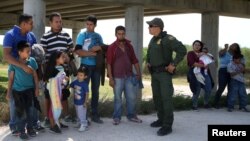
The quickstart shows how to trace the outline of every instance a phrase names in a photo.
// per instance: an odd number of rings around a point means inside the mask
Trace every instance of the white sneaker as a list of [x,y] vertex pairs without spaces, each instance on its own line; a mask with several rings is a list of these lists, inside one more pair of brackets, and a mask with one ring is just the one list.
[[80,128],[77,130],[81,132],[88,130],[87,126],[85,126],[81,124]]

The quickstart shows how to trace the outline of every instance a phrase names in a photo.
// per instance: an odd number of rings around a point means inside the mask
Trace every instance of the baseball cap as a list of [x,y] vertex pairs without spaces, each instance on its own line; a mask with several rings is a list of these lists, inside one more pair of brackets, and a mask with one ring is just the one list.
[[153,20],[145,22],[149,25],[154,25],[159,26],[162,30],[164,28],[164,24],[161,18],[154,18]]

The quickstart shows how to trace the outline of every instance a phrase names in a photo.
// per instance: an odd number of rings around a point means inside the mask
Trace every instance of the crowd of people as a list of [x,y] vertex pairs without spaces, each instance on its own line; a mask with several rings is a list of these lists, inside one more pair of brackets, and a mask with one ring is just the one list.
[[[33,27],[33,19],[31,15],[27,14],[21,14],[19,18],[19,25],[16,25],[5,34],[3,45],[4,58],[9,64],[8,74],[9,78],[6,98],[9,100],[10,110],[10,119],[9,126],[13,135],[17,135],[22,139],[27,139],[36,136],[36,132],[41,132],[45,130],[43,126],[48,127],[50,132],[55,133],[62,133],[61,128],[69,128],[63,121],[67,122],[74,121],[74,117],[69,113],[69,98],[72,92],[76,114],[78,131],[82,132],[88,130],[89,123],[87,110],[91,110],[90,120],[99,124],[103,123],[98,111],[99,95],[99,90],[101,78],[105,76],[105,68],[102,63],[106,56],[107,64],[107,72],[109,79],[109,85],[113,88],[114,98],[113,124],[118,126],[121,122],[122,112],[122,93],[126,99],[126,116],[129,121],[140,123],[143,121],[137,116],[136,109],[137,87],[142,88],[142,73],[132,43],[126,37],[126,28],[118,25],[115,29],[115,35],[117,39],[110,45],[105,45],[101,35],[94,30],[97,25],[97,18],[93,15],[86,16],[86,27],[80,31],[77,37],[75,46],[69,35],[62,30],[62,19],[60,13],[54,12],[49,16],[50,30],[44,34],[40,40],[40,44],[45,53],[45,60],[39,63],[37,61],[32,53],[32,46],[38,43],[35,36],[31,31]],[[210,108],[209,100],[214,83],[209,70],[209,64],[213,63],[214,59],[212,55],[208,53],[208,48],[204,47],[204,43],[198,40],[194,41],[193,46],[193,50],[187,53],[186,47],[178,40],[173,36],[164,31],[164,22],[159,18],[155,18],[150,21],[147,21],[149,33],[153,36],[149,43],[147,54],[146,65],[152,77],[151,78],[153,99],[157,113],[157,120],[150,124],[151,127],[162,127],[157,131],[157,135],[163,136],[171,133],[174,119],[173,106],[173,95],[174,91],[173,87],[172,78],[176,71],[176,67],[184,58],[186,54],[189,68],[187,77],[193,94],[192,101],[192,109],[198,112],[198,98],[202,87],[205,91],[204,102],[204,108]],[[239,45],[235,43],[229,46],[227,44],[219,53],[220,58],[219,81],[219,86],[214,100],[214,104],[216,108],[220,107],[219,103],[221,95],[228,84],[228,99],[227,104],[229,113],[234,109],[234,102],[238,94],[240,101],[240,110],[249,111],[246,107],[247,101],[244,79],[245,62],[244,57],[241,53]],[[70,63],[75,56],[80,57],[80,66],[75,73],[72,73]],[[40,82],[42,85],[43,95],[45,99],[43,104],[38,99]],[[41,111],[44,116],[44,125],[42,126],[39,118]],[[90,108],[88,108],[89,96],[91,91]],[[91,81],[91,86],[89,91],[89,84]],[[41,105],[45,105],[42,109]]]

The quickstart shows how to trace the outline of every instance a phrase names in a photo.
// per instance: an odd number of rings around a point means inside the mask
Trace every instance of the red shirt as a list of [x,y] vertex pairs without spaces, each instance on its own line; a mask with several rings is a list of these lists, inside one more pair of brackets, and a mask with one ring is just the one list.
[[122,52],[120,48],[119,47],[119,40],[117,40],[108,47],[107,56],[107,63],[111,65],[112,73],[114,76],[115,77],[122,78],[127,76],[131,76],[132,74],[132,64],[134,64],[138,63],[138,60],[135,55],[134,50],[130,42],[130,41],[125,39],[125,52]]
[[199,58],[194,51],[189,51],[187,54],[187,63],[190,68],[194,66],[192,65],[196,62],[199,62]]

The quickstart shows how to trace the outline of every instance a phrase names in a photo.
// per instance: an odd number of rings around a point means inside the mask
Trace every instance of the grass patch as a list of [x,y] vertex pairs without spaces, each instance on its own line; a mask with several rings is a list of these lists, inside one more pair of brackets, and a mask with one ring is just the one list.
[[[0,125],[4,124],[2,123],[7,123],[9,119],[9,110],[7,102],[5,98],[6,94],[7,83],[8,79],[7,74],[7,65],[2,65],[0,71]],[[147,74],[148,75],[143,75],[143,79],[147,81],[144,84],[144,89],[142,89],[142,95],[145,99],[137,103],[138,107],[137,112],[141,115],[145,115],[153,113],[155,113],[154,103],[152,99],[151,100],[152,95],[151,84],[151,76]],[[113,97],[113,89],[108,85],[108,81],[106,81],[104,86],[100,86],[100,90],[99,109],[100,115],[104,117],[112,117],[113,111],[113,104],[114,106]],[[173,100],[174,106],[174,110],[177,111],[186,110],[190,110],[192,106],[192,100],[190,96],[176,95],[174,95]],[[186,78],[186,76],[174,76],[173,81],[174,85],[188,85]],[[221,105],[225,107],[226,105],[226,96],[222,96],[220,103]],[[198,103],[199,107],[203,107],[203,97],[200,97]],[[125,100],[123,97],[123,112],[125,116],[126,110]],[[70,111],[74,116],[74,106],[70,106]],[[249,86],[250,79],[247,79],[247,86]],[[214,98],[213,95],[210,99],[210,104]],[[72,94],[69,100],[73,102]],[[248,101],[250,101],[250,95],[248,95]],[[249,75],[245,75],[248,76],[245,78],[250,78]],[[235,103],[238,104],[238,102]]]

